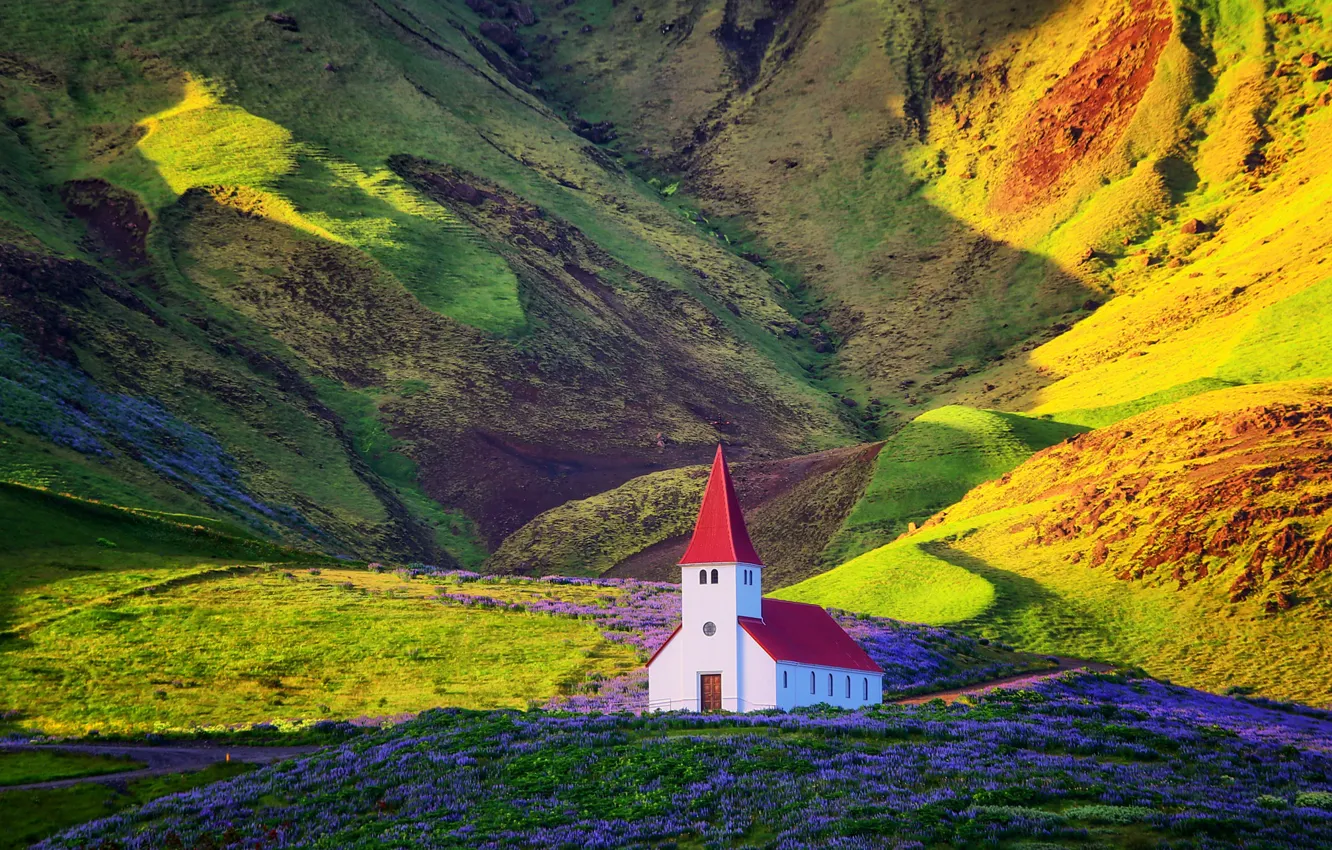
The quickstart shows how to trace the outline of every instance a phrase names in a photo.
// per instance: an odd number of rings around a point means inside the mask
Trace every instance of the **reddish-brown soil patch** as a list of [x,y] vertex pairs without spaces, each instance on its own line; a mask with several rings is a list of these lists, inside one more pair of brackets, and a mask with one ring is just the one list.
[[1233,576],[1228,585],[1229,600],[1237,602],[1260,593],[1271,611],[1295,605],[1301,586],[1332,565],[1332,463],[1328,463],[1328,446],[1332,444],[1332,406],[1319,402],[1277,404],[1207,417],[1190,415],[1163,422],[1116,426],[1080,436],[1036,455],[1029,463],[962,503],[970,515],[985,507],[1053,499],[1053,507],[1012,528],[1015,533],[1030,528],[1034,545],[1078,544],[1068,558],[1089,568],[1108,569],[1120,580],[1172,584],[1180,588],[1221,572]]
[[120,190],[99,179],[86,179],[68,182],[61,188],[61,197],[68,209],[87,224],[90,232],[114,258],[129,266],[139,267],[148,263],[147,238],[151,222],[147,211],[133,194]]
[[1086,52],[1031,110],[1016,138],[1014,163],[993,202],[996,210],[1007,214],[1047,199],[1066,181],[1070,167],[1083,160],[1105,154],[1122,135],[1156,72],[1157,63],[1174,27],[1170,5],[1159,0],[1136,0],[1130,8],[1105,24],[1100,45]]

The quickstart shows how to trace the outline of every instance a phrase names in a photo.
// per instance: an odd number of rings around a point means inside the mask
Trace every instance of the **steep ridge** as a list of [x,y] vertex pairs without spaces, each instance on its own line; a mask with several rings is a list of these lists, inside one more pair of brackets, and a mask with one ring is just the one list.
[[[1222,332],[1230,316],[1277,288],[1289,294],[1326,277],[1309,275],[1325,248],[1325,234],[1305,232],[1329,197],[1322,164],[1302,155],[1325,126],[1329,72],[1326,9],[1318,4],[1104,3],[1094,0],[1054,4],[928,2],[898,7],[869,4],[715,2],[617,8],[574,33],[588,9],[555,5],[544,16],[553,37],[539,51],[552,89],[588,120],[612,120],[626,158],[671,175],[676,199],[686,196],[712,220],[737,215],[768,245],[764,263],[790,265],[812,286],[840,349],[836,379],[861,397],[881,397],[896,414],[939,397],[975,406],[1038,411],[1093,407],[1106,394],[1125,401],[1170,387],[1163,373],[1146,388],[1110,377],[1139,345],[1172,343],[1122,371],[1186,371],[1199,334]],[[771,30],[756,71],[739,72],[727,22],[740,16]],[[1102,368],[1060,388],[1041,388],[1098,364]],[[1225,304],[1236,285],[1249,291],[1233,305]],[[1125,339],[1123,322],[1142,326]]]
[[[886,543],[956,501],[975,485],[1008,472],[1036,451],[1082,432],[1082,427],[1016,415],[949,405],[923,414],[881,443],[780,460],[737,464],[734,474],[753,539],[766,563],[765,588],[779,588],[831,568],[853,556]],[[566,504],[538,516],[506,540],[487,563],[488,569],[536,574],[590,574],[675,581],[706,477],[705,466],[642,475],[609,492]]]
[[[209,470],[166,465],[116,423],[78,421],[102,449],[68,431],[74,397],[31,386],[4,397],[3,467],[8,478],[116,501],[235,518],[261,533],[330,550],[472,564],[535,513],[650,471],[702,459],[722,435],[762,456],[789,455],[855,439],[860,422],[806,376],[825,356],[793,329],[805,307],[787,287],[662,209],[657,195],[569,129],[535,97],[530,71],[484,16],[460,3],[307,0],[278,11],[253,2],[180,11],[169,3],[8,3],[0,13],[0,182],[0,316],[13,357],[72,375],[85,399],[93,392],[147,406],[210,447]],[[218,477],[235,493],[220,499]]]

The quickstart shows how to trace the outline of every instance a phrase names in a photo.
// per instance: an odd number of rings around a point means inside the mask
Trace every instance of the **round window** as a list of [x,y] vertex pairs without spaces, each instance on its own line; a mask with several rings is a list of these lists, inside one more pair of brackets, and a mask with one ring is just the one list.
[[707,636],[712,637],[716,632],[716,625],[710,621],[703,624],[703,633]]

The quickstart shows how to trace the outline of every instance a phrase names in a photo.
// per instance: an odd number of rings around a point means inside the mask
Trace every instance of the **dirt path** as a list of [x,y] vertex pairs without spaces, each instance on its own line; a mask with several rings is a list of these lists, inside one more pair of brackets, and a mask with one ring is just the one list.
[[978,683],[960,688],[923,694],[892,701],[900,705],[919,705],[935,699],[941,699],[950,704],[965,696],[986,692],[995,689],[1016,689],[1048,679],[1066,672],[1084,670],[1094,672],[1106,672],[1114,669],[1113,665],[1079,659],[1053,656],[1060,662],[1057,667],[1044,670],[1024,673]]
[[47,781],[22,785],[0,786],[0,791],[64,787],[87,782],[109,783],[167,774],[199,770],[228,759],[253,764],[267,764],[310,753],[322,748],[318,746],[291,746],[285,747],[239,746],[233,747],[206,745],[191,746],[131,744],[0,744],[0,752],[18,749],[50,750],[98,755],[127,757],[146,764],[145,768],[114,773]]

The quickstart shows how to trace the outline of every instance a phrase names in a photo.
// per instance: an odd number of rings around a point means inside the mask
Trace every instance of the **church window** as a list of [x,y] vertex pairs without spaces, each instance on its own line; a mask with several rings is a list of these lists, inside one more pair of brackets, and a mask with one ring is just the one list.
[[816,693],[816,674],[813,670],[810,673],[810,693],[812,694]]
[[862,699],[867,702],[869,698],[868,693],[868,679],[864,677],[863,682],[863,695]]
[[851,680],[848,674],[845,681],[845,697],[850,700],[851,697]]
[[699,584],[707,584],[707,570],[699,570]]
[[718,571],[714,568],[711,572],[711,583],[716,585],[719,581]]
[[785,689],[789,687],[789,681],[788,677],[789,671],[783,670],[783,688]]
[[828,684],[827,689],[827,695],[831,697],[833,694],[833,675],[829,672],[827,679]]

